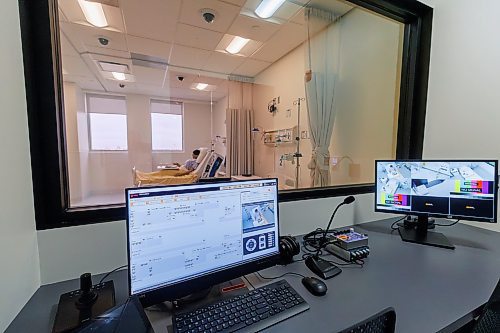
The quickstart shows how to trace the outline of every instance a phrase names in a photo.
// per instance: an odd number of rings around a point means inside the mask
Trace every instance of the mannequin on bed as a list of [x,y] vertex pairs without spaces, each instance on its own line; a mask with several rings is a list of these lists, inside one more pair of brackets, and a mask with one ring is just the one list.
[[174,165],[176,165],[180,168],[179,171],[188,172],[190,172],[196,169],[199,163],[197,161],[198,156],[200,155],[200,151],[199,149],[195,149],[192,153],[192,159],[188,159],[183,165],[181,165],[178,163],[174,163]]

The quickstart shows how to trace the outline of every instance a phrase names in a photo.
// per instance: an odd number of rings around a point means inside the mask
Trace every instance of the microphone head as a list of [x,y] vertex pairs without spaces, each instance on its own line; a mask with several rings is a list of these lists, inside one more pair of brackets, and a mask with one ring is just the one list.
[[350,204],[355,201],[355,200],[354,196],[349,196],[345,198],[343,202],[345,204]]

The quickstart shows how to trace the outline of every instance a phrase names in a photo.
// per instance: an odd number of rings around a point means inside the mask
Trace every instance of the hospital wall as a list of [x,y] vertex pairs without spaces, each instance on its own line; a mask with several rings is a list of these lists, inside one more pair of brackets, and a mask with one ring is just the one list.
[[88,127],[87,114],[85,108],[85,92],[73,83],[64,82],[66,127],[67,133],[68,161],[70,173],[71,199],[77,201],[88,196],[111,193],[124,190],[123,188],[132,186],[132,167],[145,171],[153,171],[159,163],[183,162],[191,157],[192,151],[197,148],[210,146],[210,118],[210,104],[194,101],[185,101],[184,106],[184,133],[183,152],[168,152],[152,151],[151,144],[150,96],[135,94],[124,95],[127,101],[128,151],[93,151],[89,149]]
[[[331,157],[335,157],[338,164],[330,163],[331,184],[369,183],[373,181],[374,169],[374,159],[394,157],[398,103],[400,57],[401,59],[400,38],[401,28],[399,24],[360,9],[354,9],[343,17],[340,23],[332,24],[328,29],[340,29],[340,54],[338,75],[335,94],[335,107],[337,114],[329,150]],[[293,104],[297,99],[305,97],[304,79],[305,67],[305,45],[303,44],[272,65],[256,77],[254,88],[254,102],[255,124],[265,130],[274,130],[296,126],[298,119],[298,106]],[[294,152],[296,148],[294,144],[264,144],[262,136],[255,136],[255,158],[256,174],[262,176],[274,175],[290,184],[294,184],[295,172],[295,165],[288,161],[280,162],[280,155]],[[300,150],[304,157],[301,160],[299,187],[308,187],[310,183],[309,171],[307,167],[312,151],[310,132],[300,142]],[[304,137],[303,131],[309,131],[306,102],[302,101],[300,116],[300,135]],[[279,97],[278,110],[274,115],[267,111],[267,105],[272,99]]]

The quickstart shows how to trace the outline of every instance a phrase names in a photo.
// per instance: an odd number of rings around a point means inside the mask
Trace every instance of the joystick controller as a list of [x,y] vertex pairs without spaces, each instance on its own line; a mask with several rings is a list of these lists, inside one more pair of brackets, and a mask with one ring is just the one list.
[[92,283],[92,278],[90,273],[85,273],[80,276],[80,292],[81,292],[80,296],[75,303],[78,308],[89,307],[93,305],[97,301],[98,295],[92,288],[93,284]]
[[59,302],[52,332],[55,333],[61,333],[71,331],[89,324],[93,320],[98,316],[115,306],[115,293],[113,280],[93,285],[92,280],[92,275],[89,273],[85,273],[80,276],[80,288],[76,290],[65,293],[60,296]]

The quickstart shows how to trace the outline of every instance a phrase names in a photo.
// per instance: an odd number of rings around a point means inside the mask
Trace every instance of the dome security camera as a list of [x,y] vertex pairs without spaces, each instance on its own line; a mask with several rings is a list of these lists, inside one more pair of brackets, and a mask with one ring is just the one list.
[[178,81],[182,82],[184,80],[184,76],[177,76]]
[[124,88],[125,86],[125,84],[120,83],[119,86],[120,88]]
[[213,23],[215,19],[216,15],[216,13],[214,10],[207,8],[203,9],[202,8],[201,13],[203,18],[206,23]]
[[101,46],[108,46],[109,42],[109,39],[108,39],[104,37],[98,37],[98,41]]

